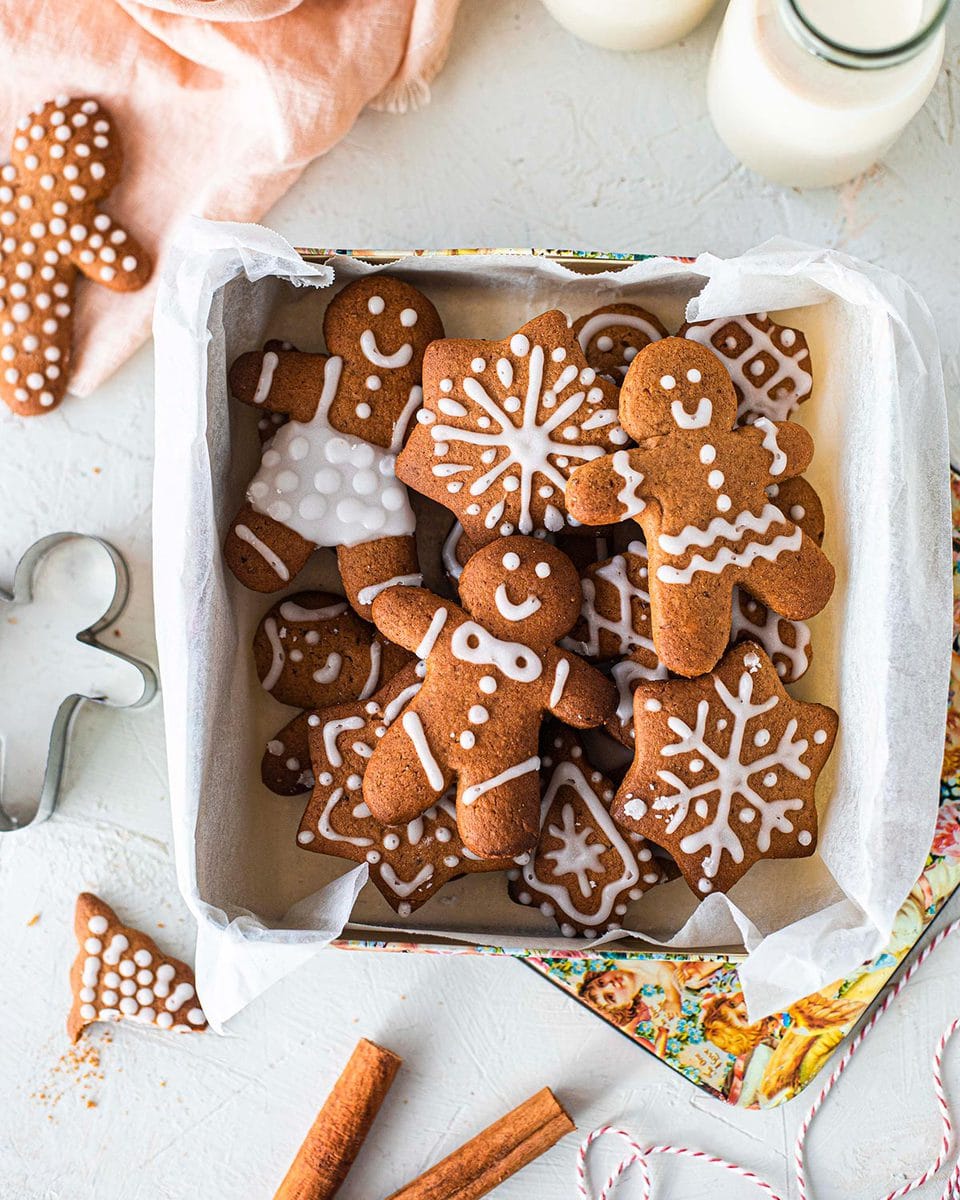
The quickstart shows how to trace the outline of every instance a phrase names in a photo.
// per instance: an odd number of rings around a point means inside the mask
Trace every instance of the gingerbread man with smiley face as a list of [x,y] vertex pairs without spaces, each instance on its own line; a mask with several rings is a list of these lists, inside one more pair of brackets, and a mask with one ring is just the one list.
[[427,664],[423,686],[398,719],[382,733],[363,777],[363,797],[373,815],[389,825],[412,820],[431,806],[456,782],[458,827],[465,845],[480,857],[509,857],[532,850],[539,836],[540,794],[538,740],[542,721],[548,712],[576,728],[598,727],[611,715],[615,702],[614,687],[578,656],[555,646],[576,622],[580,607],[579,577],[567,555],[540,540],[516,535],[497,540],[474,554],[459,579],[462,608],[421,588],[391,588],[374,599],[373,619],[385,636],[412,651]]
[[395,278],[375,275],[354,281],[336,295],[326,310],[323,326],[328,355],[278,349],[241,355],[230,370],[230,388],[237,399],[265,412],[288,418],[264,445],[260,468],[247,490],[247,501],[232,523],[225,542],[225,560],[240,581],[256,591],[274,592],[293,580],[316,547],[337,547],[339,567],[349,601],[365,617],[379,588],[391,582],[419,583],[413,516],[404,487],[395,477],[394,464],[412,417],[422,402],[421,369],[426,345],[443,335],[442,323],[432,303],[415,288]]
[[588,462],[574,472],[565,491],[568,511],[587,525],[634,519],[644,531],[649,561],[648,583],[653,643],[661,665],[689,678],[712,670],[730,640],[733,588],[738,585],[778,614],[792,620],[804,620],[822,610],[834,587],[834,569],[814,539],[768,498],[765,488],[801,474],[811,460],[814,445],[807,431],[795,423],[758,418],[752,426],[734,428],[738,401],[728,372],[712,351],[686,339],[668,338],[650,344],[633,360],[621,390],[620,421],[640,446]]

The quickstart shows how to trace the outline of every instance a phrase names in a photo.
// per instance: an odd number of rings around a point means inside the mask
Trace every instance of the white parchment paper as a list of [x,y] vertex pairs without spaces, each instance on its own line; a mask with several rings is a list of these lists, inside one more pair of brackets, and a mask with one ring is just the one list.
[[[472,876],[448,886],[415,915],[401,922],[366,881],[367,869],[299,850],[294,839],[305,798],[279,799],[260,784],[259,763],[265,741],[295,713],[262,692],[254,672],[250,640],[270,598],[247,592],[223,566],[220,544],[259,460],[254,413],[228,400],[225,370],[236,354],[283,335],[304,350],[323,349],[319,325],[332,287],[375,268],[388,270],[424,289],[438,307],[448,335],[498,338],[551,306],[576,316],[604,303],[630,299],[655,311],[672,330],[683,321],[767,310],[785,317],[806,331],[814,363],[815,392],[796,417],[810,429],[818,448],[809,477],[823,499],[827,520],[826,551],[838,570],[831,604],[811,624],[815,660],[793,694],[830,704],[841,712],[840,737],[818,791],[822,836],[813,859],[760,863],[726,896],[715,894],[698,905],[681,879],[654,889],[629,909],[624,930],[599,940],[641,949],[635,939],[674,949],[746,948],[741,974],[751,1018],[757,1019],[828,983],[883,947],[900,904],[922,868],[935,821],[949,666],[952,604],[946,413],[937,337],[926,307],[901,279],[842,254],[775,240],[730,261],[704,255],[691,264],[656,257],[618,270],[576,272],[558,263],[526,255],[410,257],[385,269],[338,257],[323,265],[305,263],[282,238],[261,227],[194,221],[183,228],[168,258],[155,320],[157,374],[154,557],[156,613],[179,884],[198,921],[197,978],[203,1005],[215,1029],[282,976],[339,936],[408,941],[430,936],[470,945],[561,949],[570,945],[540,913],[510,903],[500,876]],[[290,590],[337,586],[331,554],[319,553]],[[439,567],[424,563],[428,581],[442,587]]]

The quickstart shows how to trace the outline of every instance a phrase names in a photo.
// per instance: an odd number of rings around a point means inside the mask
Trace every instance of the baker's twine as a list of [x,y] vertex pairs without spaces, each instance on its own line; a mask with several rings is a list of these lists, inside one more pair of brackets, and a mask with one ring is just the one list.
[[[657,1155],[693,1159],[713,1166],[748,1181],[773,1200],[782,1200],[772,1186],[753,1172],[738,1164],[700,1150],[668,1144],[643,1147],[627,1130],[604,1124],[590,1132],[580,1146],[576,1160],[578,1200],[608,1200],[626,1171],[635,1166],[640,1179],[640,1200],[650,1200],[652,1193],[650,1160]],[[830,1092],[866,1038],[927,959],[960,925],[957,919],[930,940],[851,1042],[833,1069],[807,1113],[799,1129],[794,1146],[794,1168],[798,1200],[812,1200],[812,1193],[808,1188],[805,1157],[806,1138],[815,1117]],[[945,1028],[938,1041],[933,1058],[933,1086],[942,1132],[939,1150],[935,1158],[921,1174],[893,1191],[886,1193],[882,1200],[898,1200],[921,1187],[935,1176],[947,1161],[953,1140],[953,1124],[942,1081],[942,1058],[947,1044],[960,1026],[959,1015]],[[599,1139],[610,1136],[626,1143],[628,1153],[617,1163],[599,1194],[592,1193],[587,1174],[587,1160],[591,1146]],[[939,1200],[960,1200],[960,1158],[958,1154]]]

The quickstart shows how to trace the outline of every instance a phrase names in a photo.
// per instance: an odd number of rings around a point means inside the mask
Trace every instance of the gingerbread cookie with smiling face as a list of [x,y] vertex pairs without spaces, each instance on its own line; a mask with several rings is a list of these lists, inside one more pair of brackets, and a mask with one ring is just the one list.
[[733,588],[739,584],[759,601],[791,620],[802,620],[819,612],[830,597],[835,571],[814,540],[769,500],[764,489],[801,473],[812,458],[813,445],[806,431],[789,421],[776,424],[761,416],[752,426],[734,428],[736,400],[728,373],[714,354],[688,339],[669,338],[650,345],[635,358],[621,392],[621,424],[641,446],[587,463],[575,472],[567,487],[567,507],[576,518],[590,525],[633,518],[642,526],[647,546],[652,638],[660,664],[679,675],[694,676],[710,670],[720,658],[730,639]]
[[816,782],[830,754],[838,726],[837,714],[827,706],[797,702],[786,693],[772,663],[758,643],[744,642],[730,648],[715,671],[699,679],[640,683],[634,695],[635,757],[610,809],[617,821],[671,852],[691,889],[700,897],[715,891],[727,891],[760,858],[805,857],[815,852],[817,835]]
[[552,311],[532,320],[505,341],[446,339],[430,345],[424,358],[424,407],[417,417],[417,425],[397,461],[397,475],[411,487],[450,509],[461,523],[470,542],[479,547],[512,533],[538,534],[559,532],[568,523],[563,490],[572,468],[628,441],[617,421],[616,389],[589,366],[563,313]]
[[558,549],[535,539],[514,536],[485,547],[471,557],[460,578],[461,607],[420,588],[393,588],[374,600],[374,620],[383,633],[427,662],[424,686],[380,740],[363,778],[363,797],[376,817],[388,824],[410,820],[432,805],[456,782],[458,826],[465,845],[481,857],[507,857],[531,850],[539,829],[539,731],[547,711],[578,729],[601,725],[613,708],[613,690],[609,682],[577,656],[558,649],[555,643],[572,627],[580,607],[579,579],[571,563]]
[[288,418],[265,444],[260,469],[248,488],[247,501],[232,524],[225,543],[225,558],[237,578],[256,591],[276,591],[294,578],[317,546],[337,547],[340,572],[350,603],[365,617],[378,587],[395,581],[419,582],[412,509],[393,468],[412,416],[421,404],[420,371],[427,343],[443,335],[442,324],[431,302],[411,285],[378,274],[348,284],[329,305],[323,323],[329,355],[277,350],[242,355],[230,370],[231,392],[266,414],[279,413]]
[[621,927],[629,904],[664,877],[643,837],[618,827],[608,812],[614,796],[613,785],[587,762],[578,739],[566,730],[549,740],[549,752],[541,758],[547,779],[542,797],[540,839],[528,863],[509,872],[509,896],[519,904],[538,907],[543,914],[555,920],[564,936],[592,938]]
[[0,395],[15,414],[29,416],[50,412],[66,394],[72,333],[73,295],[77,270],[90,280],[118,292],[141,289],[151,275],[151,259],[127,231],[100,209],[100,203],[119,182],[122,162],[119,140],[108,112],[95,100],[58,97],[19,120],[13,140],[10,163],[0,169]]
[[368,700],[329,707],[309,715],[311,756],[315,785],[296,838],[301,848],[369,865],[371,880],[392,908],[403,918],[425,903],[444,883],[468,873],[501,870],[516,864],[511,860],[481,860],[463,845],[457,828],[455,804],[449,794],[440,797],[420,815],[407,822],[389,827],[373,817],[361,794],[363,776],[375,747],[422,685],[422,672],[415,666],[408,666]]
[[657,317],[637,305],[626,303],[616,303],[601,307],[577,319],[573,325],[573,331],[589,364],[601,375],[619,386],[636,354],[652,342],[667,336],[667,330]]
[[683,324],[678,335],[710,348],[721,358],[731,376],[738,401],[737,420],[742,423],[753,423],[757,417],[765,417],[773,421],[786,421],[811,394],[813,386],[811,362],[806,338],[802,331],[775,323],[764,313]]

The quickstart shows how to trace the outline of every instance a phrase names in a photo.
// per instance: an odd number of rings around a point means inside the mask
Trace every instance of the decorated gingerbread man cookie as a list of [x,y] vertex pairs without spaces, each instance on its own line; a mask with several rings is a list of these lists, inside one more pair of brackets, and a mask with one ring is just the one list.
[[648,344],[667,336],[667,331],[658,318],[639,306],[629,303],[616,303],[601,307],[581,317],[574,322],[573,329],[589,364],[600,374],[619,386],[636,354]]
[[731,647],[713,672],[697,679],[641,682],[634,693],[635,757],[610,809],[617,821],[671,852],[692,890],[701,897],[715,891],[728,891],[759,858],[803,857],[814,853],[817,836],[816,781],[832,749],[838,725],[837,713],[824,705],[796,702],[785,691],[771,661],[758,643],[744,642]]
[[501,870],[514,864],[513,860],[482,860],[465,848],[458,833],[454,800],[448,795],[442,796],[419,816],[396,826],[385,825],[372,815],[361,794],[363,775],[375,747],[422,685],[422,672],[411,664],[368,700],[329,707],[309,715],[312,764],[316,782],[297,835],[298,844],[305,849],[370,865],[370,879],[399,916],[407,916],[426,901],[445,883],[468,873]]
[[19,120],[13,140],[10,163],[0,168],[0,396],[17,415],[33,416],[51,411],[67,392],[75,278],[78,270],[89,279],[115,291],[135,291],[145,284],[151,273],[151,261],[141,246],[98,205],[120,180],[122,153],[109,113],[95,100],[58,97]]
[[753,423],[757,417],[766,417],[774,421],[785,421],[812,393],[813,381],[810,358],[806,337],[802,331],[775,323],[765,312],[742,317],[724,318],[682,325],[678,335],[713,349],[723,360],[732,378],[738,402],[737,420],[743,423]]
[[664,878],[643,837],[618,827],[608,811],[614,796],[613,785],[586,761],[579,740],[567,730],[551,739],[549,752],[541,758],[547,781],[541,803],[541,825],[539,841],[529,863],[509,872],[510,897],[520,904],[538,907],[543,914],[555,920],[564,936],[592,938],[621,927],[628,904]]
[[417,425],[397,461],[397,475],[409,485],[453,511],[476,548],[517,532],[524,534],[556,533],[568,524],[563,491],[572,468],[628,441],[617,421],[616,388],[589,366],[564,314],[554,310],[532,320],[505,341],[446,339],[430,346],[424,358],[424,408],[417,416]]
[[814,540],[768,499],[765,488],[802,473],[812,457],[813,443],[804,429],[790,422],[774,423],[761,416],[751,427],[735,428],[736,400],[728,373],[713,352],[685,339],[670,338],[651,344],[635,358],[621,390],[620,414],[623,427],[641,446],[589,462],[576,470],[567,487],[567,507],[577,519],[592,525],[633,518],[642,526],[647,546],[652,638],[660,664],[679,675],[696,676],[714,667],[730,640],[733,589],[739,583],[755,598],[790,620],[803,620],[821,610],[833,590],[834,570]]
[[72,1042],[76,1042],[87,1025],[96,1022],[112,1022],[127,1019],[175,1032],[203,1031],[208,1023],[196,999],[194,972],[186,963],[161,953],[152,938],[121,922],[111,907],[91,893],[82,893],[78,898],[75,911],[75,931],[80,948],[71,970],[73,999],[66,1028]]
[[571,563],[559,550],[536,539],[512,536],[485,547],[472,556],[459,579],[462,608],[421,588],[392,588],[374,600],[374,621],[385,635],[426,661],[425,685],[381,739],[363,779],[364,797],[374,815],[387,824],[410,820],[435,803],[457,781],[457,822],[465,845],[482,857],[507,857],[531,851],[539,832],[539,731],[545,712],[581,729],[601,725],[613,708],[613,685],[575,655],[558,649],[555,643],[571,629],[580,607],[579,579]]
[[247,501],[232,524],[225,543],[225,558],[236,577],[253,590],[275,592],[294,579],[316,547],[337,547],[340,572],[350,603],[365,617],[378,587],[394,582],[420,582],[414,536],[414,520],[404,488],[395,477],[394,464],[413,414],[421,406],[421,366],[426,345],[444,333],[432,303],[412,286],[380,274],[352,282],[330,302],[323,321],[328,355],[276,350],[242,355],[229,371],[232,394],[266,414],[281,413],[288,418],[264,445],[260,469],[247,489]]
[[[354,699],[367,699],[413,658],[408,652],[382,639],[374,627],[360,619],[342,598],[317,591],[294,594],[271,606],[259,624],[253,642],[255,664],[262,686],[280,703],[311,710]],[[309,765],[306,714],[300,713],[269,740],[261,764],[261,776],[266,786],[279,795],[294,795],[310,789],[313,782]]]

